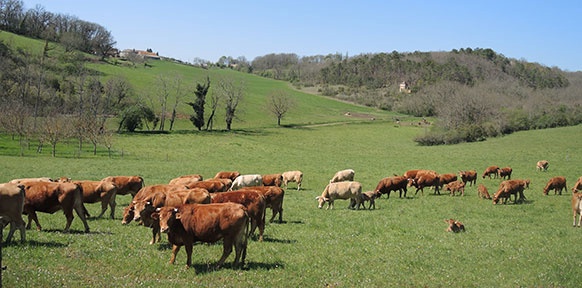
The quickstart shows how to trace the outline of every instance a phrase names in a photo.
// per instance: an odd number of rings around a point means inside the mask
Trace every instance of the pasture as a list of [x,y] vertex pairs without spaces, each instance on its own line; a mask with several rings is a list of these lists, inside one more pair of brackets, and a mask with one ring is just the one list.
[[[9,268],[1,273],[5,287],[349,287],[429,286],[478,287],[552,286],[578,287],[582,267],[577,244],[581,240],[582,230],[573,228],[570,207],[571,186],[582,173],[579,144],[582,126],[523,132],[482,142],[438,147],[419,147],[411,139],[424,130],[417,127],[395,127],[391,122],[371,121],[359,123],[295,128],[267,128],[259,130],[240,130],[227,133],[193,133],[116,136],[115,146],[124,151],[123,155],[80,158],[37,156],[18,157],[0,156],[2,172],[0,183],[15,178],[45,176],[55,177],[66,176],[76,179],[99,179],[111,175],[142,175],[147,185],[165,183],[178,175],[198,173],[209,179],[219,170],[237,170],[245,174],[267,174],[301,169],[304,174],[303,190],[297,192],[293,183],[286,191],[283,216],[285,223],[267,223],[264,243],[250,239],[245,269],[231,270],[233,255],[228,258],[225,267],[216,271],[211,268],[220,257],[222,245],[195,245],[193,256],[193,267],[186,269],[184,247],[178,254],[175,265],[168,265],[171,249],[164,234],[161,244],[149,245],[150,230],[132,223],[121,226],[122,208],[130,203],[130,196],[117,197],[116,219],[89,219],[91,233],[85,234],[80,220],[76,216],[70,233],[61,233],[66,221],[61,212],[38,215],[44,231],[27,230],[27,243],[16,242],[3,247],[3,264]],[[433,169],[440,173],[455,173],[461,170],[477,169],[479,176],[476,184],[483,183],[492,195],[501,181],[480,178],[483,169],[490,165],[513,167],[512,179],[531,179],[531,188],[525,191],[527,202],[522,204],[492,205],[491,201],[477,198],[477,187],[467,187],[464,197],[436,196],[428,189],[414,197],[414,188],[409,188],[408,198],[400,199],[393,193],[389,199],[384,196],[376,202],[376,210],[355,211],[346,209],[348,202],[337,199],[334,210],[318,210],[316,199],[336,171],[352,167],[356,172],[354,180],[362,182],[364,190],[373,190],[380,179],[412,169]],[[548,178],[559,175],[566,176],[569,188],[563,196],[543,195],[542,190]],[[467,232],[457,234],[446,232],[445,218],[454,218],[464,222]],[[542,159],[550,160],[548,172],[536,172],[535,163]],[[98,214],[100,204],[87,204],[92,215]]]

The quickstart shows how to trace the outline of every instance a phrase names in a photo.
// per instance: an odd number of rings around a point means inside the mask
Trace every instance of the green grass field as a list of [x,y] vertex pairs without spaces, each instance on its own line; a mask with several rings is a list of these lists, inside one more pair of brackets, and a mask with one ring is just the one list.
[[[304,172],[303,190],[296,191],[293,184],[286,192],[284,206],[284,224],[267,224],[264,243],[249,241],[247,264],[243,270],[231,270],[232,254],[223,269],[215,271],[210,267],[220,258],[222,245],[195,245],[192,268],[185,269],[185,250],[179,252],[175,266],[168,264],[171,251],[164,234],[162,244],[149,245],[150,230],[132,223],[126,226],[120,224],[121,208],[129,204],[130,196],[119,196],[116,219],[89,219],[91,232],[85,235],[80,219],[74,219],[71,233],[62,233],[65,223],[62,213],[38,214],[44,231],[27,230],[26,244],[13,243],[3,248],[3,263],[9,268],[2,274],[5,287],[295,287],[363,287],[424,286],[483,287],[548,286],[579,287],[581,265],[576,249],[582,230],[571,227],[570,190],[561,196],[543,196],[542,188],[551,176],[564,175],[570,188],[581,174],[579,143],[582,126],[523,132],[482,142],[449,146],[419,147],[411,139],[424,130],[417,127],[395,127],[390,121],[370,121],[359,123],[293,128],[269,128],[229,132],[120,135],[116,137],[114,157],[82,155],[78,159],[63,154],[55,158],[28,152],[25,157],[0,156],[1,182],[14,178],[44,176],[56,177],[67,176],[77,179],[100,179],[109,175],[142,175],[148,185],[162,183],[182,174],[199,173],[208,178],[221,170],[266,174],[298,169]],[[353,168],[365,190],[372,190],[381,178],[416,168],[433,169],[440,173],[455,173],[460,170],[476,169],[479,174],[489,165],[510,166],[514,169],[513,179],[527,178],[532,180],[531,189],[524,191],[528,201],[523,204],[492,205],[490,201],[478,199],[475,187],[468,187],[464,197],[436,196],[430,191],[403,199],[393,196],[377,200],[377,210],[355,211],[346,209],[348,202],[338,200],[334,210],[318,210],[315,198],[338,169]],[[467,232],[458,234],[445,232],[444,218],[455,218],[464,222]],[[548,172],[536,172],[535,162],[542,159],[550,160]],[[478,178],[477,183],[484,183],[492,194],[500,181]],[[2,136],[0,150],[10,151],[15,144],[6,136]],[[95,215],[99,209],[99,204],[88,204],[88,209]]]

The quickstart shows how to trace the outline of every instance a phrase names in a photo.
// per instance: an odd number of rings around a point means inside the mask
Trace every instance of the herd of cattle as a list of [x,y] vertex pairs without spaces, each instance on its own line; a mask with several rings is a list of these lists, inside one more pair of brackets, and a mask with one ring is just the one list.
[[[258,241],[262,241],[265,227],[266,209],[272,209],[271,223],[278,216],[278,221],[283,222],[283,198],[289,183],[296,182],[297,190],[301,189],[303,175],[302,171],[290,171],[278,174],[250,174],[242,175],[236,171],[221,171],[210,179],[205,179],[199,174],[185,175],[171,180],[168,184],[145,185],[141,176],[110,176],[100,180],[74,180],[65,177],[55,180],[48,178],[33,178],[15,179],[0,185],[0,229],[10,224],[10,230],[5,242],[10,242],[16,229],[20,230],[20,240],[25,242],[25,229],[30,229],[33,220],[38,230],[42,229],[35,212],[52,213],[62,210],[66,218],[65,232],[69,230],[74,217],[73,210],[83,223],[86,232],[90,232],[86,217],[90,216],[84,203],[101,203],[101,218],[110,207],[110,217],[114,219],[117,195],[132,195],[132,201],[123,211],[122,225],[135,221],[152,230],[150,245],[160,241],[161,233],[166,233],[173,249],[170,263],[174,263],[176,255],[182,246],[186,247],[187,265],[191,267],[191,256],[194,242],[212,243],[223,240],[223,254],[216,266],[221,266],[235,247],[234,267],[245,262],[248,237],[253,236],[258,228]],[[438,194],[446,190],[452,197],[456,194],[464,195],[465,187],[475,185],[478,176],[475,170],[461,171],[457,174],[439,174],[431,170],[408,170],[402,175],[395,175],[381,179],[374,190],[363,192],[361,183],[354,181],[355,171],[349,168],[338,172],[332,177],[320,196],[316,197],[320,209],[327,203],[327,209],[333,209],[335,199],[350,200],[348,208],[357,210],[369,202],[368,209],[375,208],[375,200],[385,194],[389,198],[391,192],[399,191],[399,197],[406,197],[408,187],[415,187],[415,195],[428,187]],[[485,169],[481,178],[502,178],[499,188],[491,197],[483,183],[477,187],[479,197],[492,200],[493,204],[506,203],[514,194],[514,203],[525,200],[524,189],[529,188],[530,180],[511,180],[512,168],[492,166]],[[572,188],[573,225],[580,227],[582,220],[582,176]],[[566,188],[566,178],[558,176],[550,179],[542,192],[546,195],[553,189],[556,195]],[[461,223],[453,219],[446,219],[450,231],[465,231]],[[537,169],[544,171],[548,169],[548,161],[537,162]],[[27,225],[22,218],[23,214],[29,216]]]

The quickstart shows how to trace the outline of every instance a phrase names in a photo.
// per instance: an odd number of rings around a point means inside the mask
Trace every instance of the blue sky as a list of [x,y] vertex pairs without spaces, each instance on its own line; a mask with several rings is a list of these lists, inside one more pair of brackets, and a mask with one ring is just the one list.
[[448,51],[461,48],[489,48],[510,58],[521,59],[571,71],[582,71],[582,57],[579,53],[582,48],[582,1],[497,1],[416,1],[383,1],[367,0],[351,1],[311,0],[279,1],[271,0],[227,1],[215,0],[197,1],[103,0],[99,1],[71,0],[24,0],[26,10],[39,5],[51,12],[71,15],[103,26],[112,33],[118,48],[152,49],[162,55],[190,62],[196,57],[215,62],[222,56],[244,57],[251,62],[255,57],[273,53],[293,53],[302,56],[336,53],[352,56],[364,53],[431,51]]

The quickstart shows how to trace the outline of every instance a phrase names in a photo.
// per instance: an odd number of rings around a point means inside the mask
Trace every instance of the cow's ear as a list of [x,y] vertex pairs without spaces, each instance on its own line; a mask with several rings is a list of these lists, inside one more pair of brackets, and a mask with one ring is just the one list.
[[151,218],[155,220],[159,220],[159,214],[158,212],[154,212],[151,214]]
[[176,219],[181,219],[181,213],[176,213],[175,216]]

